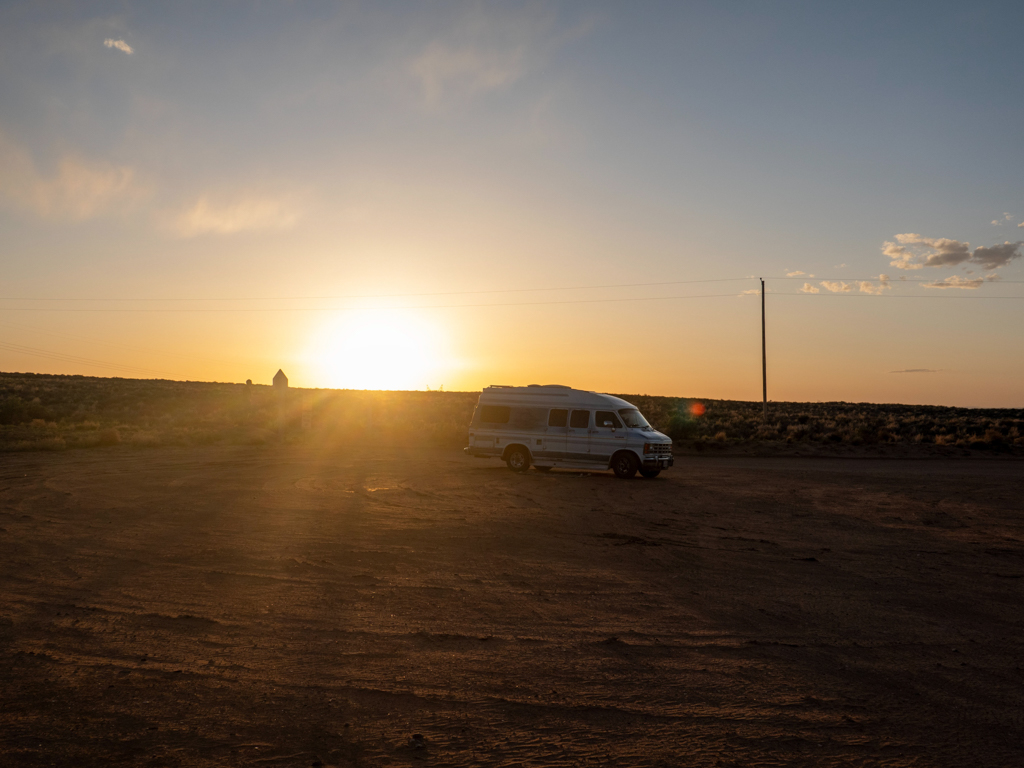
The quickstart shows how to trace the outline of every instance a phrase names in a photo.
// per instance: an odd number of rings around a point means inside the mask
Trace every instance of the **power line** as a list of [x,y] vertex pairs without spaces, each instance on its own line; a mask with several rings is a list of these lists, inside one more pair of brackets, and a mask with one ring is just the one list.
[[405,298],[439,296],[561,291],[663,286],[720,282],[737,282],[752,279],[748,277],[728,278],[604,285],[548,287],[496,289],[460,291],[409,293],[362,295],[364,294],[317,296],[275,297],[226,297],[216,298],[206,297],[184,298],[102,298],[0,297],[1,301],[49,301],[148,302],[218,301],[284,301],[368,299],[389,298]]
[[877,294],[857,293],[852,292],[832,292],[822,293],[800,292],[769,292],[774,296],[797,296],[830,298],[850,298],[903,299],[958,300],[1024,300],[1024,296],[984,296],[962,295],[928,295],[906,294]]
[[[892,284],[903,283],[922,283],[937,282],[936,278],[913,278],[902,276],[883,280],[879,277],[863,278],[841,277],[817,277],[805,275],[801,276],[769,277],[764,280],[792,280],[809,282],[814,281],[840,282],[844,281],[851,282],[883,282]],[[990,283],[1022,284],[1024,280],[1013,280],[993,279],[984,281]]]
[[[752,293],[727,293],[674,296],[628,297],[528,302],[504,302],[461,304],[398,305],[375,307],[348,306],[340,307],[303,307],[153,308],[66,308],[16,307],[0,308],[0,312],[117,313],[225,313],[338,312],[368,309],[378,311],[504,307],[570,305],[651,301],[665,301],[712,298],[736,298]],[[850,297],[884,299],[951,300],[1022,300],[1024,296],[974,296],[952,295],[884,294],[855,293],[851,291],[834,293],[786,292],[769,292],[776,296]]]
[[[95,340],[89,337],[51,331],[45,331],[27,326],[23,326],[11,323],[0,322],[0,326],[52,337],[77,341],[82,341],[115,349],[151,354],[153,350],[149,348],[139,347]],[[207,358],[164,352],[160,356],[167,357],[172,357],[184,360],[209,364],[223,364],[223,360],[214,360]]]
[[[0,297],[0,301],[65,302],[182,302],[237,301],[298,301],[403,298],[539,292],[614,289],[640,287],[651,287],[724,282],[739,282],[758,279],[753,277],[735,277],[710,279],[593,285],[495,289],[383,294],[355,294],[304,296],[224,297],[182,297],[160,298],[151,297],[129,298],[117,297],[101,298],[79,297]],[[901,276],[896,279],[882,280],[878,277],[863,278],[841,277],[826,278],[806,276],[771,276],[764,280],[786,280],[828,282],[850,282],[921,283],[936,282],[936,278],[912,278]],[[1024,280],[994,280],[985,282],[1012,284],[1024,284]]]
[[[165,313],[218,312],[330,312],[369,309],[361,306],[347,306],[343,307],[283,307],[229,308],[164,308],[154,309],[136,308],[116,309],[94,308],[44,308],[32,307],[4,308],[0,311],[61,312]],[[639,297],[545,301],[465,304],[384,306],[368,308],[377,311],[421,309],[474,308],[609,303],[640,301],[673,300],[707,298],[737,297],[744,294],[729,293],[723,294],[656,297]]]
[[61,362],[97,367],[137,374],[141,373],[165,376],[174,376],[169,372],[107,362],[61,353],[5,342],[0,342],[0,348],[10,352],[43,358]]

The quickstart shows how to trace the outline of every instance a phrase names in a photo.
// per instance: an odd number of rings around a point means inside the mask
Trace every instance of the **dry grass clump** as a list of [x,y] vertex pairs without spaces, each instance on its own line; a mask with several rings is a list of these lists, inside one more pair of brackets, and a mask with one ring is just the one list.
[[[479,396],[477,392],[389,392],[290,389],[282,398],[269,386],[0,373],[0,450],[54,450],[101,447],[129,450],[157,447],[219,444],[258,445],[283,441],[310,440],[326,444],[357,443],[385,446],[432,445],[456,447],[466,445],[467,429]],[[761,403],[631,395],[619,395],[637,406],[654,426],[682,445],[723,447],[751,445],[803,446],[929,446],[1024,454],[1024,409],[975,409],[835,402],[823,403],[770,403],[768,422],[763,421]]]
[[1024,452],[1024,409],[973,409],[907,405],[833,402],[819,403],[769,403],[769,421],[763,421],[761,403],[737,401],[681,399],[622,395],[626,399],[638,405],[652,423],[678,441],[721,441],[723,432],[731,443],[822,444],[842,444],[854,446],[911,445],[957,446],[1000,452]]

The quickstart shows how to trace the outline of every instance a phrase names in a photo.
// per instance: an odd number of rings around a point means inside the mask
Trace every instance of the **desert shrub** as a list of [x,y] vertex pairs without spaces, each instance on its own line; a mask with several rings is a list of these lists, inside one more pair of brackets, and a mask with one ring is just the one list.
[[791,425],[786,428],[786,439],[791,442],[806,439],[809,434],[809,430],[805,423],[803,424],[797,424]]
[[1006,437],[997,429],[989,429],[985,431],[984,440],[986,442],[995,445],[1002,445],[1006,443]]
[[13,425],[22,423],[30,419],[27,406],[18,396],[4,397],[0,402],[0,424],[7,425]]
[[[370,440],[405,445],[422,444],[454,447],[464,445],[479,392],[369,392],[334,390],[291,390],[281,399],[269,386],[0,373],[0,450],[30,450],[42,438],[62,438],[68,448],[86,447],[123,441],[132,445],[259,444],[267,442],[306,440],[328,445]],[[769,403],[769,422],[764,424],[761,402],[707,400],[627,394],[619,396],[639,407],[654,427],[680,442],[694,441],[721,446],[723,432],[728,443],[789,441],[861,444],[888,442],[968,446],[979,450],[1024,449],[1024,409],[971,409],[855,403]],[[312,414],[312,430],[301,429],[303,410]]]

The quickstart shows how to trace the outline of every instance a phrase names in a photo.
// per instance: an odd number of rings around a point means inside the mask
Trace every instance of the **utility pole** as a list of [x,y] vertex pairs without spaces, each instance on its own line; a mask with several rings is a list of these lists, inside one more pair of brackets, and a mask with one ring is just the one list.
[[763,389],[763,419],[766,423],[768,416],[767,405],[767,387],[766,364],[766,345],[765,322],[765,290],[764,279],[761,277],[761,287],[762,331],[762,367]]

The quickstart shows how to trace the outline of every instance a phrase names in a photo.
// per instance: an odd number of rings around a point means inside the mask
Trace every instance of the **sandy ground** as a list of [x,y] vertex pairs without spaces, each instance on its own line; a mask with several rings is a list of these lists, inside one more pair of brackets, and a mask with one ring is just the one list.
[[0,457],[0,765],[336,765],[1007,766],[1024,764],[1024,462],[1009,460],[685,459],[655,481],[566,472],[512,474],[501,465],[446,451],[399,452],[389,465],[342,449],[326,455],[300,448],[116,449]]

